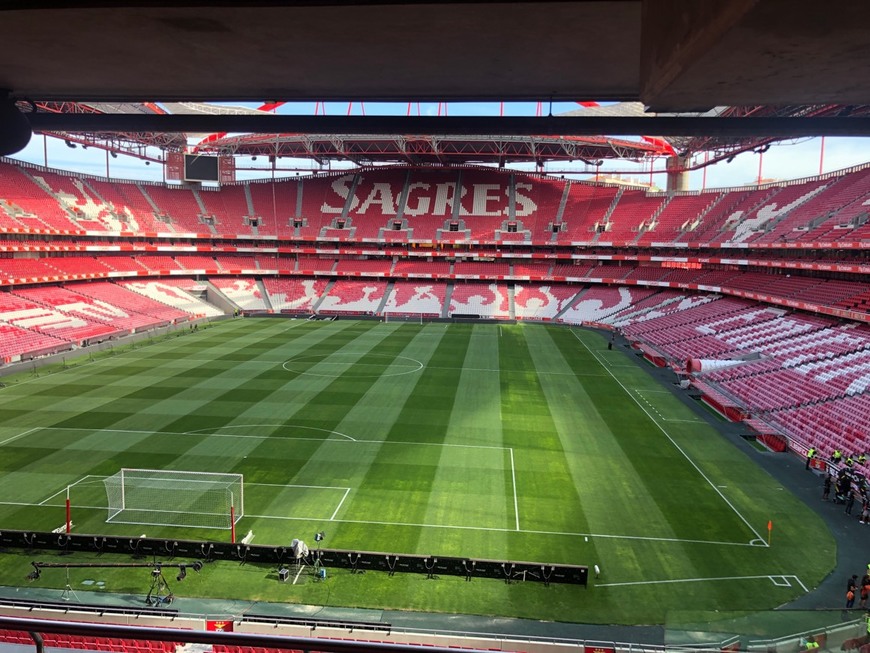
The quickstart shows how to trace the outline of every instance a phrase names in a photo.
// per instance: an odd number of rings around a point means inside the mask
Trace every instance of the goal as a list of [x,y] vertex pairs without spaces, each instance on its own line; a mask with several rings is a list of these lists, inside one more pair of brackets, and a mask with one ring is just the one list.
[[108,506],[108,523],[230,529],[244,514],[243,478],[241,474],[123,468],[115,474],[104,479]]
[[406,322],[423,324],[424,318],[424,313],[420,312],[383,311],[384,322]]

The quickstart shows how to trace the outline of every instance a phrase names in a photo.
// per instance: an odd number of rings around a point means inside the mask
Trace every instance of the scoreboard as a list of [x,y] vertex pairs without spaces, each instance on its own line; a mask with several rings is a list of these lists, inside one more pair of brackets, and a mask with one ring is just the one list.
[[210,182],[223,184],[235,182],[235,165],[232,157],[221,157],[206,155],[186,154],[179,152],[169,152],[166,158],[166,180],[171,181]]

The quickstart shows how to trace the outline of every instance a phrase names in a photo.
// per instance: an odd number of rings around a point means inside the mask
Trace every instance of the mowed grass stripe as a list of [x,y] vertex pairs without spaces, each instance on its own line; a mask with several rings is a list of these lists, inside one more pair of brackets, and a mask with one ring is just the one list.
[[[354,498],[354,506],[359,507],[358,514],[377,515],[377,521],[399,524],[425,524],[435,478],[441,453],[439,445],[444,443],[455,398],[460,373],[452,368],[460,367],[469,345],[471,329],[468,325],[452,325],[446,329],[431,324],[423,331],[438,340],[427,367],[421,372],[413,391],[402,403],[398,416],[386,435],[386,440],[377,458],[369,467]],[[360,532],[369,532],[374,541],[385,544],[387,550],[415,553],[421,552],[422,528],[415,526],[370,527]],[[421,444],[410,447],[404,444],[410,441]]]
[[424,523],[460,525],[482,529],[473,533],[457,530],[436,531],[429,529],[421,534],[419,545],[433,551],[443,546],[467,555],[485,556],[488,551],[506,549],[507,537],[504,532],[484,529],[508,529],[516,526],[508,451],[503,450],[499,372],[477,372],[482,369],[498,369],[499,359],[498,332],[487,325],[474,325],[472,331],[455,392],[453,405],[444,438],[445,446],[440,449],[436,472],[432,481],[430,499]]
[[503,336],[499,338],[500,364],[501,408],[504,445],[523,453],[515,458],[520,524],[522,529],[558,532],[587,532],[589,527],[583,509],[579,492],[582,486],[573,476],[569,454],[561,440],[530,349],[534,346],[534,341],[527,338],[526,329],[520,325],[501,328]]
[[[42,411],[49,419],[47,423],[58,426],[88,426],[94,428],[149,428],[157,430],[171,422],[175,415],[189,413],[194,404],[214,399],[216,387],[220,387],[221,378],[233,379],[235,375],[232,369],[217,371],[213,362],[195,364],[184,370],[163,367],[158,360],[143,361],[146,368],[134,370],[125,365],[98,372],[90,369],[88,376],[99,375],[92,380],[103,382],[98,394],[84,398],[77,397],[51,402],[50,412]],[[222,344],[209,348],[215,361],[223,354],[236,349],[230,345]],[[130,373],[139,380],[139,387],[132,389],[112,381],[126,378]],[[246,333],[243,337],[246,344],[254,340],[267,340],[275,335],[269,330],[267,334],[253,337],[256,332]],[[173,348],[176,360],[183,360],[185,355],[183,348]],[[57,419],[64,413],[73,414],[66,419]],[[60,412],[54,419],[50,419],[53,412]],[[198,334],[184,336],[196,339]],[[209,334],[217,328],[203,333]]]
[[[681,538],[731,542],[750,542],[755,536],[734,510],[661,431],[654,421],[624,390],[614,378],[609,375],[592,384],[585,383],[583,401],[588,403],[601,421],[603,430],[611,434],[607,439],[600,437],[593,442],[595,446],[607,445],[609,449],[601,451],[600,471],[608,477],[619,478],[627,494],[614,486],[614,501],[624,501],[627,496],[638,509],[625,513],[638,517],[633,522],[636,528],[640,523],[647,533]],[[551,340],[571,367],[579,372],[601,365],[569,330],[551,330]],[[615,459],[609,458],[612,447],[618,447],[625,456]],[[657,519],[644,519],[644,515],[655,515]]]
[[308,330],[301,336],[283,345],[276,343],[272,351],[260,355],[270,355],[273,362],[260,368],[243,366],[222,373],[210,382],[204,382],[206,388],[217,388],[224,391],[219,394],[212,393],[207,402],[183,414],[175,421],[168,425],[166,430],[181,431],[194,430],[204,432],[230,426],[256,426],[261,435],[266,425],[281,426],[298,411],[304,408],[308,402],[328,388],[334,380],[326,377],[314,377],[286,369],[279,361],[291,357],[287,350],[291,348],[295,352],[320,351],[332,341],[346,342],[348,337],[343,328],[334,326],[339,323],[330,323],[322,329]]
[[[293,456],[293,461],[285,461],[277,450],[281,445],[276,441],[263,442],[254,453],[261,462],[261,466],[283,474],[286,482],[296,484],[324,484],[353,488],[353,494],[342,503],[342,514],[377,514],[378,505],[366,505],[357,492],[369,467],[381,454],[379,442],[355,443],[331,432],[341,433],[356,439],[383,440],[388,429],[398,415],[403,399],[412,392],[419,373],[391,377],[391,366],[377,365],[383,374],[377,378],[369,378],[374,368],[363,363],[346,370],[348,378],[333,378],[320,396],[319,401],[309,402],[280,430],[317,436],[308,429],[322,429],[323,443],[305,445],[308,453],[303,457]],[[375,358],[385,360],[402,354],[425,362],[434,350],[438,340],[423,335],[419,327],[397,329],[391,325],[389,329],[377,328],[377,340],[366,338],[370,353],[376,349],[380,352]],[[354,388],[353,404],[342,410],[334,410],[330,400],[336,392],[347,398],[350,388]],[[349,343],[357,360],[364,360],[365,356],[359,354],[360,343]],[[289,508],[273,502],[268,509],[285,511]],[[353,378],[354,367],[364,374],[364,378]],[[322,528],[324,524],[312,524],[311,528]],[[356,499],[361,503],[354,506]]]
[[[697,441],[706,435],[715,448],[719,448],[712,428],[696,423],[665,423],[632,394],[626,395],[618,377],[609,375],[602,383],[590,388],[590,397],[604,405],[607,392],[618,393],[624,397],[624,411],[607,411],[606,417],[611,424],[618,424],[630,416],[637,427],[633,429],[622,427],[621,432],[625,434],[626,448],[633,453],[632,460],[635,467],[646,481],[660,506],[671,506],[672,522],[676,531],[687,537],[693,534],[704,539],[741,540],[748,542],[758,536],[758,531],[745,523],[742,514],[680,444],[674,436],[681,433]],[[571,334],[576,341],[578,336],[585,339],[576,344],[590,353],[583,343],[592,341],[599,348],[603,347],[603,338],[593,332]],[[645,373],[639,367],[632,370],[624,367],[619,370],[621,375],[631,374],[636,383]],[[572,349],[568,333],[559,333],[558,342],[563,351]],[[669,479],[668,483],[661,483],[662,476]]]

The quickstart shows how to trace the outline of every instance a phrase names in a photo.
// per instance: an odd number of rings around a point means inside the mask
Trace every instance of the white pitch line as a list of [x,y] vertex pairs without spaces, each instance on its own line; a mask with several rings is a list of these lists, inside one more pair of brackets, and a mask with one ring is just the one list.
[[520,525],[518,507],[517,486],[516,482],[514,458],[513,448],[509,448],[511,471],[513,494],[516,522],[516,530],[520,532]]
[[506,450],[508,447],[492,445],[478,445],[451,443],[423,442],[388,440],[358,440],[339,432],[311,427],[287,425],[257,424],[253,425],[230,425],[222,428],[249,428],[259,426],[273,427],[284,426],[288,429],[303,429],[320,431],[342,436],[345,440],[289,436],[265,436],[225,433],[211,433],[199,431],[175,432],[139,430],[105,429],[93,429],[78,427],[38,427],[32,430],[69,431],[83,431],[91,433],[105,432],[110,433],[144,434],[159,435],[183,435],[228,438],[271,440],[306,441],[336,443],[349,443],[383,445],[387,444],[419,446],[428,446],[492,450]]
[[258,483],[247,483],[246,481],[245,486],[257,486],[270,487],[291,488],[314,489],[341,490],[349,490],[350,488],[338,486],[301,485],[295,484],[280,484]]
[[92,476],[88,475],[81,478],[77,481],[69,485],[55,493],[51,495],[42,501],[37,505],[41,506],[44,505],[53,498],[61,494],[80,483],[84,482]]
[[[577,533],[539,530],[521,530],[520,533],[574,537],[592,537],[602,539],[632,540],[684,544],[701,544],[723,546],[748,547],[753,545],[743,542],[730,542],[641,536],[601,534],[591,533]],[[516,533],[514,528],[506,528],[432,524],[346,519],[333,519],[334,523],[341,523],[382,526],[393,526],[489,532]],[[267,519],[289,521],[317,521],[317,517],[295,517],[272,515],[246,514],[245,518]]]
[[661,424],[643,405],[637,398],[610,370],[581,338],[577,334],[573,329],[571,331],[574,336],[587,350],[622,388],[653,422],[657,427],[668,439],[672,444],[686,459],[707,482],[713,490],[717,493],[752,532],[758,539],[763,541],[765,547],[769,546],[758,532],[730,501],[703,472],[700,468],[676,442],[665,429]]
[[636,581],[612,583],[598,583],[594,586],[598,588],[605,587],[638,586],[643,585],[674,584],[700,582],[723,581],[746,580],[755,580],[766,579],[776,584],[773,580],[774,577],[783,579],[792,578],[803,588],[805,592],[809,592],[806,587],[797,576],[791,575],[756,575],[752,576],[743,576],[704,578],[673,579],[646,581]]
[[[590,537],[602,539],[629,540],[682,544],[697,544],[721,546],[748,547],[754,545],[743,542],[732,542],[658,537],[566,532],[538,530],[521,530],[520,533],[574,537]],[[421,528],[513,533],[518,532],[513,528],[504,528],[395,522],[345,519],[330,519],[336,523],[341,523],[384,526],[396,526]],[[245,519],[260,519],[290,521],[319,521],[323,517],[295,517],[276,515],[246,514]],[[40,505],[30,502],[0,501],[0,506],[5,505],[27,507],[36,507]],[[76,510],[87,509],[101,511],[105,511],[107,506],[75,505]],[[48,507],[59,507],[64,504],[48,504]]]
[[44,427],[35,427],[26,431],[15,436],[9,438],[0,442],[0,446],[2,446],[25,436],[35,431],[39,430]]
[[351,488],[347,488],[343,496],[332,515],[330,518],[330,521],[334,521],[336,516],[338,513],[349,493]]

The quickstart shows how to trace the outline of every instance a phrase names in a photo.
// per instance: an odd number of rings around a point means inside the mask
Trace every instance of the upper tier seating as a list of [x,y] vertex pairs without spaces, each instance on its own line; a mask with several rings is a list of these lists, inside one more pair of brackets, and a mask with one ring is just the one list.
[[[25,169],[5,163],[0,163],[0,199],[5,213],[17,223],[18,228],[25,228],[43,230],[74,231],[82,229],[71,218],[71,214],[67,212],[55,196],[37,183]],[[55,177],[50,173],[46,173],[50,176]]]
[[662,242],[672,242],[677,240],[683,232],[709,208],[719,202],[722,197],[722,193],[702,193],[697,195],[674,196],[668,200],[659,214],[645,224],[637,239],[637,243]]
[[230,235],[235,234],[242,234],[249,235],[253,233],[250,224],[245,224],[244,217],[251,217],[247,203],[244,184],[223,185],[219,191],[201,189],[199,195],[205,209],[205,215],[212,216],[216,219],[215,228],[218,233]]
[[672,241],[709,244],[768,243],[870,239],[870,169],[787,185],[725,192],[717,190],[688,195],[648,195],[643,191],[485,168],[440,169],[376,168],[356,172],[224,185],[220,190],[174,185],[110,181],[3,163],[0,167],[0,229],[152,233],[156,232],[272,236],[310,240],[325,238],[347,241],[416,241],[569,244],[575,242],[662,244]]
[[292,223],[293,218],[304,218],[297,212],[297,204],[298,190],[303,182],[294,180],[281,180],[273,182],[251,182],[248,187],[253,207],[253,216],[259,219],[257,230],[258,235],[279,235],[286,238],[296,235]]
[[194,194],[190,187],[176,185],[172,186],[150,185],[142,187],[146,194],[159,209],[161,214],[165,214],[171,218],[172,230],[176,232],[205,234],[209,232],[208,227],[200,221],[199,216],[203,214],[202,209],[197,202]]
[[595,227],[604,223],[604,218],[614,202],[619,189],[613,187],[591,186],[579,183],[574,183],[570,186],[567,200],[560,223],[562,226],[557,235],[557,242],[561,243],[580,242],[590,242],[601,236],[601,240],[610,240],[595,232]]
[[108,217],[104,218],[107,225],[113,227],[108,231],[151,232],[168,231],[166,224],[156,220],[154,208],[148,202],[139,185],[133,183],[115,182],[107,182],[95,179],[88,179],[88,184],[110,208],[115,217],[114,221]]
[[666,200],[661,196],[649,196],[643,191],[626,190],[623,193],[607,221],[607,231],[600,236],[599,240],[606,241],[634,241],[643,227],[651,223],[655,213],[661,210]]

